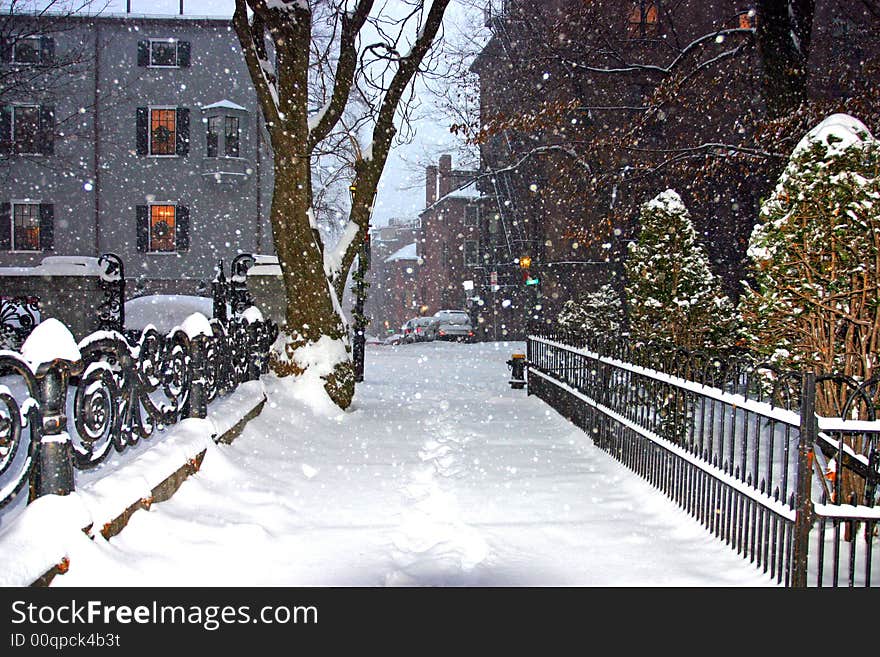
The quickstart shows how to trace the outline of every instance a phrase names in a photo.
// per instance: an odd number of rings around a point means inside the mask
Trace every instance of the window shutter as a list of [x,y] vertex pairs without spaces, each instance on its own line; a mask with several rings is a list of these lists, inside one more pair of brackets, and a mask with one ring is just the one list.
[[44,251],[51,251],[54,247],[54,208],[53,204],[45,204],[40,204],[39,214],[40,220],[40,230],[39,235],[40,249]]
[[190,246],[190,215],[188,207],[177,205],[176,210],[175,222],[176,228],[176,247],[177,251],[188,251]]
[[186,156],[189,152],[189,109],[185,108],[177,108],[176,112],[177,130],[176,154],[180,156]]
[[7,155],[12,152],[12,106],[5,105],[0,108],[0,154]]
[[136,208],[137,223],[136,228],[136,243],[137,251],[143,253],[148,252],[149,242],[149,206],[139,204]]
[[191,44],[187,41],[179,41],[177,44],[177,63],[178,67],[189,67],[191,59]]
[[150,45],[148,40],[138,41],[137,52],[137,65],[140,67],[145,67],[149,66],[150,50]]
[[55,118],[54,106],[40,106],[39,129],[39,152],[44,155],[54,155],[54,146]]
[[44,36],[40,38],[41,59],[40,60],[42,65],[51,65],[54,63],[55,55],[55,46],[54,39],[48,36]]
[[0,250],[11,250],[11,226],[12,222],[11,213],[11,203],[0,203]]
[[137,108],[136,137],[136,151],[138,155],[146,155],[149,153],[148,146],[148,134],[149,112],[148,108]]
[[5,38],[0,38],[0,63],[10,63],[12,59],[12,43],[9,39],[4,37]]

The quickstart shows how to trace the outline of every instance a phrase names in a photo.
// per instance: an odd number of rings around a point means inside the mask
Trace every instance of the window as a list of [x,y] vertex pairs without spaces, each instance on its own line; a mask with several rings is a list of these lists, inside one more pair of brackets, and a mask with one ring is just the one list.
[[15,152],[26,154],[39,153],[39,131],[40,117],[39,106],[13,106],[12,111],[12,138]]
[[500,232],[500,215],[497,213],[495,213],[490,216],[488,224],[488,230],[490,234],[494,235]]
[[41,43],[39,37],[26,37],[16,40],[12,50],[12,61],[16,63],[29,64],[37,64],[41,62]]
[[479,225],[480,215],[480,207],[477,205],[469,205],[465,207],[465,211],[464,226],[471,226],[475,227]]
[[170,201],[141,206],[137,206],[137,248],[140,253],[171,253],[189,250],[189,209],[174,202]]
[[757,24],[757,12],[753,9],[740,13],[738,17],[739,27],[741,29],[755,29]]
[[189,151],[189,110],[185,108],[161,107],[137,108],[136,136],[137,150],[138,155],[185,156]]
[[13,203],[12,249],[16,251],[40,251],[40,205],[36,203]]
[[21,36],[5,38],[0,37],[0,60],[4,63],[12,63],[24,65],[50,65],[54,59],[54,38],[42,36]]
[[5,154],[17,153],[24,154],[36,154],[51,155],[54,151],[54,106],[23,105],[8,105],[0,107],[0,153]]
[[175,251],[175,221],[176,209],[174,205],[150,205],[150,212],[149,237],[148,251],[153,252],[168,252]]
[[225,116],[225,155],[228,157],[239,157],[240,130],[238,117],[230,116]]
[[161,67],[177,67],[177,40],[150,40],[150,66]]
[[477,240],[468,240],[464,242],[464,260],[466,266],[474,266],[479,265],[479,246]]
[[184,68],[190,66],[190,43],[172,38],[154,38],[138,42],[138,66],[158,68]]
[[219,136],[221,117],[217,116],[212,116],[207,119],[207,130],[206,134],[207,144],[207,157],[218,157],[219,140]]
[[10,251],[46,251],[53,249],[53,229],[54,205],[32,201],[14,201],[10,203],[0,203],[0,249]]
[[628,36],[632,39],[636,39],[656,35],[659,24],[659,13],[656,1],[648,0],[641,0],[633,3],[628,16]]
[[150,155],[176,155],[176,133],[177,113],[176,109],[150,109]]

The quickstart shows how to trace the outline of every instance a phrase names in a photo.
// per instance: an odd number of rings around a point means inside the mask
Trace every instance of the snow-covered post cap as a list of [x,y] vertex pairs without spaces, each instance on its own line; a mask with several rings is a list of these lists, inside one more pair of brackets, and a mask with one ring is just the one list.
[[74,337],[66,326],[57,319],[50,318],[36,326],[23,345],[21,352],[24,359],[28,362],[38,381],[39,412],[41,437],[36,458],[36,498],[48,495],[66,495],[74,490],[75,482],[66,414],[68,382],[70,374],[78,374],[83,368],[82,357]]
[[241,316],[242,320],[250,324],[261,322],[264,320],[263,316],[260,310],[255,306],[248,306],[244,311]]
[[30,365],[32,370],[36,374],[43,373],[59,363],[68,363],[72,373],[76,373],[74,369],[74,364],[81,363],[82,357],[76,342],[70,330],[61,322],[54,318],[49,318],[37,325],[25,341],[21,349],[21,354]]
[[209,336],[213,335],[213,331],[210,324],[209,320],[201,313],[196,312],[188,316],[181,325],[182,329],[191,340],[200,335]]

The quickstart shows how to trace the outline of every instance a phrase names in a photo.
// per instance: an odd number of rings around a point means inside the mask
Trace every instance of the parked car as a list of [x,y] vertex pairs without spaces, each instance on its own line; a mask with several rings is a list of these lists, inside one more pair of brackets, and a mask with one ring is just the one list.
[[444,309],[436,312],[433,317],[432,330],[437,340],[453,340],[463,342],[472,342],[475,336],[468,312],[462,310],[458,310]]
[[382,342],[382,344],[387,345],[392,345],[392,346],[400,344],[403,337],[401,333],[394,333],[385,338]]
[[410,343],[431,341],[435,339],[435,332],[432,327],[435,321],[434,317],[416,317],[407,321],[403,327],[404,343]]

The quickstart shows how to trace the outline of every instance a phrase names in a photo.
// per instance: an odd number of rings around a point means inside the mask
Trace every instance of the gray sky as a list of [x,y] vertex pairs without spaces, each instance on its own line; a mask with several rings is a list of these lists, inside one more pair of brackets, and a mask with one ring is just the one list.
[[[392,217],[414,217],[424,206],[423,174],[412,169],[429,154],[437,156],[442,151],[454,152],[456,141],[449,131],[449,121],[442,113],[432,109],[429,98],[422,94],[422,99],[425,104],[420,110],[414,139],[412,143],[399,146],[392,150],[381,181],[372,223],[376,225],[383,225]],[[224,16],[231,17],[234,7],[234,0],[184,0],[184,13],[190,15]],[[132,13],[175,15],[179,13],[179,0],[131,0]],[[447,29],[456,33],[461,22],[468,20],[462,5],[453,5],[447,11]],[[106,11],[123,13],[126,8],[126,0],[111,0]],[[393,5],[395,0],[388,0],[388,5]]]

